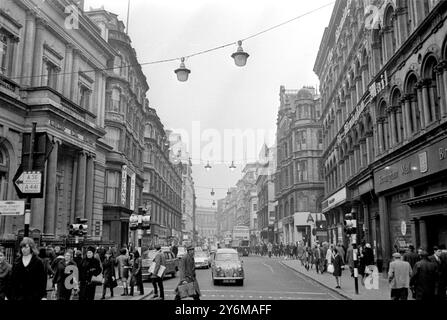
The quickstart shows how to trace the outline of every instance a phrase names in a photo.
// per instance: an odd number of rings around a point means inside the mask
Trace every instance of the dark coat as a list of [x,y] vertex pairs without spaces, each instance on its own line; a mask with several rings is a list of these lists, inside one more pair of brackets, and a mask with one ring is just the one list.
[[332,262],[334,266],[334,270],[333,275],[337,277],[341,277],[342,273],[343,258],[342,260],[342,258],[338,253],[333,260],[332,261]]
[[372,248],[365,247],[364,250],[364,260],[365,266],[374,265],[374,253]]
[[437,268],[436,264],[426,259],[424,259],[418,262],[417,262],[413,270],[413,275],[411,279],[410,284],[415,290],[415,300],[422,300],[433,299],[435,295],[436,282],[437,278]]
[[172,245],[172,253],[173,253],[175,257],[177,257],[178,251],[178,247],[174,245],[173,247]]
[[7,295],[8,297],[7,291],[10,287],[10,283],[11,277],[12,267],[5,260],[4,262],[0,264],[0,300],[3,300]]
[[53,284],[57,284],[59,283],[64,284],[65,280],[71,273],[66,273],[66,267],[69,266],[75,266],[77,267],[76,263],[74,261],[70,261],[68,264],[64,261],[66,260],[61,260],[56,267],[55,272],[53,279]]
[[104,286],[107,287],[114,287],[113,282],[114,282],[113,277],[116,281],[115,269],[116,263],[117,265],[116,260],[112,257],[111,256],[108,260],[107,258],[103,261],[102,268],[103,266],[102,274],[103,272],[104,282]]
[[405,261],[409,262],[410,265],[413,269],[415,265],[419,260],[420,262],[420,258],[418,254],[414,252],[408,252],[404,254],[403,259]]
[[79,270],[79,274],[80,282],[86,283],[90,283],[93,276],[98,276],[101,272],[101,270],[100,261],[93,257],[94,258],[88,259],[90,258],[84,258],[82,261],[80,266],[78,266]]
[[47,278],[42,260],[33,254],[29,264],[26,268],[22,261],[22,256],[15,260],[12,270],[11,279],[11,284],[9,300],[18,301],[38,301],[47,296],[46,288],[47,286]]
[[194,256],[193,258],[190,254],[186,254],[181,260],[179,265],[180,277],[180,283],[184,281],[189,282],[193,282],[194,284],[194,288],[196,292],[196,294],[201,295],[201,294],[198,282],[196,278]]

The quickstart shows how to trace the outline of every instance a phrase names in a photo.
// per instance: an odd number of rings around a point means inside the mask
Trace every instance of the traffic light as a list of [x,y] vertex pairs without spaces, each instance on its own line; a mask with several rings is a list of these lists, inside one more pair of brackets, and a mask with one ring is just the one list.
[[77,218],[76,220],[76,224],[72,224],[70,225],[69,234],[73,236],[78,236],[82,237],[87,235],[87,231],[88,227],[87,222],[89,221],[86,219]]
[[356,221],[351,213],[349,213],[345,215],[344,225],[345,233],[348,235],[356,234],[356,227],[357,222]]

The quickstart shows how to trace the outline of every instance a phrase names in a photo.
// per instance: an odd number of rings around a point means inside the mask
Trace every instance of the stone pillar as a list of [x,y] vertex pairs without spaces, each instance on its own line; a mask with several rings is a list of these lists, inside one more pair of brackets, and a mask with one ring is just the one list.
[[73,52],[73,56],[72,75],[71,73],[72,78],[71,83],[71,99],[74,103],[78,104],[79,103],[78,99],[79,95],[79,84],[78,86],[79,79],[80,59],[79,55],[80,51],[74,48]]
[[27,10],[26,13],[25,32],[24,41],[24,53],[22,63],[22,71],[21,75],[22,75],[21,83],[25,86],[31,86],[31,78],[33,67],[33,56],[35,39],[36,31],[36,18],[34,14],[31,10]]
[[383,265],[383,271],[387,273],[387,269],[391,254],[390,232],[389,223],[389,214],[386,201],[386,199],[383,195],[379,197],[379,203],[380,225],[380,232],[382,249]]
[[441,108],[442,112],[441,110],[442,117],[447,117],[447,60],[443,60],[441,64],[443,72],[442,73],[442,89],[443,87],[442,93],[443,91],[442,96],[444,100],[443,105]]
[[356,170],[355,165],[355,161],[354,150],[351,150],[349,153],[350,165],[351,167],[350,172],[350,176],[351,178],[354,174],[355,175]]
[[[402,142],[403,141],[402,130],[401,131],[403,119],[402,114],[402,108],[399,106],[396,107],[396,108],[397,134],[396,136],[397,140],[397,144]],[[404,130],[405,132],[405,127]]]
[[42,85],[41,80],[43,59],[43,48],[45,28],[45,20],[38,18],[36,20],[36,33],[34,46],[33,57],[33,76],[31,82],[33,87],[37,87]]
[[388,120],[389,119],[385,118],[383,123],[384,143],[384,150],[386,151],[390,148],[389,135],[389,125]]
[[354,159],[355,173],[353,174],[356,174],[360,172],[361,165],[360,156],[360,146],[358,143],[354,148]]
[[419,131],[419,130],[422,126],[422,117],[419,123],[417,117],[419,116],[419,112],[418,101],[417,95],[411,95],[410,102],[412,112],[413,116],[412,120],[413,126],[413,130],[412,134]]
[[345,171],[345,183],[349,180],[350,172],[350,166],[349,157],[347,154],[344,158],[344,162],[345,168],[344,173]]
[[75,217],[84,218],[86,213],[85,207],[86,189],[86,165],[87,157],[85,152],[80,152],[78,158],[78,172],[77,179],[76,198],[76,202]]
[[366,133],[366,139],[367,157],[367,162],[366,166],[367,166],[373,162],[375,157],[373,148],[374,146],[373,136],[373,132],[372,131]]
[[397,127],[396,122],[397,124],[396,117],[396,111],[394,107],[390,107],[389,109],[390,119],[390,132],[391,136],[390,141],[390,147],[392,148],[396,145],[397,139],[396,141],[397,135]]
[[70,99],[71,97],[71,84],[72,76],[71,71],[72,73],[73,57],[73,47],[71,44],[67,44],[66,47],[65,61],[64,70],[64,78],[63,93],[66,98]]
[[344,160],[341,160],[340,163],[340,184],[344,184],[346,181],[345,179]]
[[87,159],[86,170],[86,186],[85,209],[85,217],[88,221],[89,233],[92,234],[93,222],[93,212],[94,178],[94,155],[89,155]]
[[55,235],[56,231],[56,220],[57,214],[56,210],[57,206],[57,179],[57,175],[58,155],[60,142],[57,140],[53,147],[53,149],[48,159],[46,172],[47,176],[46,185],[46,199],[45,203],[44,224],[44,234],[51,235]]

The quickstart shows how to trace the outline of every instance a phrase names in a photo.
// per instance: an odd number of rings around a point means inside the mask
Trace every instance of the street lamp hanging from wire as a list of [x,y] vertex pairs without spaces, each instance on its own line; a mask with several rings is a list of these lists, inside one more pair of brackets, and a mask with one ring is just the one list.
[[242,67],[246,65],[247,60],[249,56],[249,54],[243,51],[242,44],[242,40],[241,42],[239,39],[238,44],[237,52],[234,53],[230,56],[234,59],[236,66]]
[[208,160],[206,167],[205,165],[206,172],[207,170],[209,172],[211,169],[212,168]]
[[235,171],[236,167],[234,163],[234,161],[232,161],[232,163],[230,167],[229,167],[232,172]]
[[187,81],[188,79],[188,77],[191,72],[191,70],[190,70],[185,67],[185,62],[184,64],[185,59],[183,56],[181,59],[181,63],[179,68],[175,70],[175,72],[177,76],[178,81],[183,82]]

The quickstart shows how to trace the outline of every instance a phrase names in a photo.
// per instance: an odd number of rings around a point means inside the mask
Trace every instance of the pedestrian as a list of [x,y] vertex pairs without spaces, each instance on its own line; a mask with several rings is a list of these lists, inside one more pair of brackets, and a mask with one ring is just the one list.
[[[155,299],[164,300],[165,296],[164,297],[163,276],[164,276],[162,273],[161,278],[158,274],[161,267],[165,267],[166,265],[166,260],[159,244],[156,247],[157,253],[155,257],[154,258],[155,267],[154,272],[151,276],[152,282],[154,289],[154,294],[153,298]],[[158,290],[160,293],[160,295],[158,295]]]
[[0,246],[0,301],[6,300],[9,294],[8,290],[10,289],[10,283],[11,277],[12,267],[6,260],[6,253],[5,248]]
[[178,248],[175,243],[174,241],[172,247],[172,248],[171,250],[175,257],[176,258],[177,258],[178,252]]
[[436,264],[430,261],[428,255],[426,251],[422,250],[420,254],[421,260],[416,263],[414,268],[412,277],[410,281],[410,285],[414,293],[413,297],[417,300],[433,300],[435,297],[435,292],[437,276],[437,268]]
[[393,256],[394,260],[390,264],[388,274],[388,280],[390,284],[391,290],[391,300],[408,300],[408,290],[410,286],[410,279],[412,275],[412,271],[411,266],[407,261],[403,261],[400,253],[394,253]]
[[273,257],[272,256],[272,252],[273,246],[271,242],[269,242],[267,246],[268,254],[269,258]]
[[77,252],[75,252],[73,260],[76,264],[78,268],[78,270],[81,264],[83,259],[82,256],[82,251],[78,250],[75,251]]
[[317,274],[320,273],[318,272],[323,273],[322,265],[321,264],[322,258],[322,254],[321,249],[319,244],[316,244],[315,247],[314,251],[314,255],[316,270]]
[[129,274],[130,264],[128,252],[126,248],[122,248],[120,251],[120,255],[117,258],[118,271],[118,275],[117,275],[123,287],[123,292],[120,296],[127,296],[129,293],[128,288]]
[[349,267],[351,275],[351,277],[354,277],[354,257],[353,255],[354,251],[353,246],[354,245],[350,244],[347,250],[346,259],[347,259],[347,263]]
[[106,251],[105,258],[102,265],[102,270],[104,282],[103,281],[102,291],[102,295],[101,300],[104,300],[106,295],[107,288],[111,289],[110,290],[111,298],[115,297],[114,296],[114,292],[113,289],[118,286],[117,285],[116,277],[115,272],[116,261],[113,256],[113,254],[111,250],[107,250],[109,251]]
[[446,246],[443,244],[438,247],[441,251],[440,260],[441,258],[441,265],[439,275],[438,290],[438,294],[437,296],[439,300],[444,301],[446,300],[447,280],[447,253]]
[[328,249],[328,244],[327,242],[323,242],[321,249],[321,261],[323,266],[321,270],[322,270],[321,272],[323,273],[327,271],[327,262],[326,257]]
[[134,296],[134,286],[136,285],[138,289],[139,289],[140,295],[144,295],[144,289],[142,275],[142,260],[140,256],[139,251],[135,250],[133,254],[132,273],[132,275],[130,285],[130,296]]
[[44,265],[40,258],[38,258],[38,253],[33,239],[26,237],[20,242],[20,248],[21,256],[15,260],[12,270],[10,286],[10,300],[17,301],[33,301],[46,300],[47,275],[45,273]]
[[300,242],[298,246],[297,252],[298,256],[298,258],[300,261],[302,266],[304,266],[304,247],[302,243]]
[[326,259],[326,264],[328,267],[331,263],[332,265],[332,260],[334,256],[333,252],[334,250],[334,246],[332,245],[330,245],[327,250],[326,252],[325,261]]
[[365,267],[365,271],[362,280],[362,284],[364,285],[365,278],[369,276],[369,274],[373,273],[375,268],[374,253],[369,243],[366,243],[364,249],[363,256]]
[[80,266],[78,266],[79,270],[79,277],[80,287],[79,300],[86,301],[93,301],[95,297],[96,286],[100,284],[92,282],[92,278],[98,276],[101,272],[101,263],[99,259],[95,258],[94,253],[95,255],[96,249],[93,247],[89,247],[86,253],[86,257],[82,261]]
[[51,269],[53,273],[53,275],[56,271],[57,266],[59,262],[65,259],[64,257],[64,253],[59,246],[56,246],[55,249],[54,254],[54,258],[51,262]]
[[46,286],[47,294],[48,296],[48,292],[53,290],[54,288],[53,282],[54,272],[51,267],[50,259],[47,254],[48,250],[45,248],[40,248],[38,257],[42,260],[42,262],[44,265],[44,271],[47,276],[47,284]]
[[343,266],[344,265],[346,265],[346,252],[344,248],[343,247],[342,241],[341,243],[340,241],[336,247],[340,256],[342,259]]
[[[55,274],[52,281],[54,286],[56,290],[56,300],[66,301],[70,300],[73,290],[78,290],[78,283],[79,279],[76,278],[77,272],[73,271],[78,268],[73,259],[73,250],[67,250],[64,255],[64,260],[59,260],[58,264],[55,267]],[[66,279],[73,274],[73,276],[67,287]]]
[[342,270],[343,262],[342,258],[338,252],[338,251],[335,247],[333,250],[333,256],[334,254],[333,260],[331,257],[331,262],[333,265],[334,269],[333,276],[335,277],[336,281],[337,284],[336,289],[341,289],[341,282]]
[[[180,272],[180,279],[179,286],[183,283],[193,283],[194,288],[195,292],[193,296],[193,300],[200,300],[201,293],[198,282],[196,278],[195,268],[194,253],[194,248],[191,244],[187,248],[187,254],[182,258],[179,266]],[[181,299],[179,294],[178,285],[175,291],[176,293],[175,300],[179,300]]]
[[415,252],[415,248],[411,243],[408,248],[408,251],[404,254],[403,259],[403,261],[407,261],[410,265],[412,269],[413,269],[415,265],[420,259],[419,255]]

